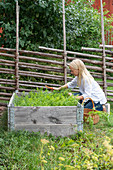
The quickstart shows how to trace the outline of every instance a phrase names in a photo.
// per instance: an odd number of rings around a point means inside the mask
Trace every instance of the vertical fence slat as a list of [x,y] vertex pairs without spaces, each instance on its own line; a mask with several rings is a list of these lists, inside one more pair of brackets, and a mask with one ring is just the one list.
[[18,0],[16,2],[16,47],[15,62],[15,81],[16,85],[15,90],[18,90],[19,88],[19,77],[18,73],[19,69],[18,65],[19,63],[19,11]]
[[63,55],[64,59],[64,82],[66,85],[67,81],[67,68],[66,64],[67,60],[66,45],[66,35],[65,22],[65,0],[62,0],[63,8],[63,33],[64,47],[64,51]]
[[106,62],[105,55],[106,57],[105,50],[105,44],[104,31],[104,26],[103,13],[103,7],[102,0],[100,0],[101,2],[101,22],[102,36],[102,40],[103,48],[102,46],[103,52],[102,56],[103,60],[103,76],[104,74],[103,79],[103,90],[105,94],[106,98],[107,97],[107,93],[106,88],[107,90],[106,77]]

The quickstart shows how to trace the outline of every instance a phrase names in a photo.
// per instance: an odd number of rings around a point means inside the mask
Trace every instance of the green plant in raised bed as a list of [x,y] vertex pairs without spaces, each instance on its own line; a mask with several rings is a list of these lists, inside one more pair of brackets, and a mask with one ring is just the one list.
[[43,89],[37,89],[37,91],[36,92],[32,91],[26,94],[24,91],[21,96],[16,95],[14,101],[14,105],[17,106],[76,106],[78,104],[78,100],[72,97],[74,96],[68,96],[69,91],[68,89],[66,90],[61,90],[60,92],[56,91],[53,91],[51,92],[47,90],[43,91]]

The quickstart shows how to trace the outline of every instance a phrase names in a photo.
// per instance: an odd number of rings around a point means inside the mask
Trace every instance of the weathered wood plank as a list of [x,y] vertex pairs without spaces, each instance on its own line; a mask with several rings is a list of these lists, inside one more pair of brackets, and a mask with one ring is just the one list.
[[52,107],[47,106],[43,106],[41,107],[16,107],[14,108],[15,116],[15,124],[18,123],[22,124],[24,122],[28,124],[67,124],[71,123],[72,124],[76,124],[76,113],[77,107],[75,106],[50,106]]
[[63,65],[63,62],[60,62],[56,60],[51,60],[38,58],[33,57],[19,56],[19,60],[20,59],[24,60],[23,59],[30,61],[28,60],[34,61],[46,63],[54,64],[59,65]]
[[16,124],[15,126],[15,130],[26,130],[32,132],[36,132],[40,131],[43,135],[46,131],[48,135],[49,134],[52,134],[54,136],[67,136],[75,134],[77,131],[77,127],[76,125],[68,124],[62,125],[64,124],[59,124],[49,125],[51,124],[43,125],[40,124],[40,125],[23,124],[19,125],[21,124]]

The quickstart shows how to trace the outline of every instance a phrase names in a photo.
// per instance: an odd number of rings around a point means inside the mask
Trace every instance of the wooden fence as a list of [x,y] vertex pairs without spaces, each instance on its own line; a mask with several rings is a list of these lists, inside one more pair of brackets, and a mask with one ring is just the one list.
[[[103,77],[104,77],[103,72],[103,67],[102,69],[103,64],[102,59],[102,49],[87,48],[83,48],[81,49],[85,52],[84,53],[68,51],[66,51],[67,53],[66,60],[64,60],[65,54],[64,56],[63,50],[53,49],[51,48],[39,47],[39,52],[22,50],[19,50],[18,59],[17,61],[16,56],[16,49],[0,48],[0,101],[0,105],[7,105],[8,102],[13,92],[18,89],[20,92],[24,91],[28,92],[32,90],[36,90],[38,88],[44,88],[45,90],[45,85],[57,87],[64,84],[65,83],[72,80],[72,74],[71,76],[67,66],[65,64],[71,62],[74,58],[78,58],[82,60],[85,64],[87,68],[93,76],[102,87],[104,86]],[[108,101],[113,101],[113,76],[112,78],[113,72],[113,61],[112,54],[113,56],[113,51],[105,49],[106,55],[106,67],[107,89],[107,95]],[[78,88],[76,88],[75,91],[78,91]]]

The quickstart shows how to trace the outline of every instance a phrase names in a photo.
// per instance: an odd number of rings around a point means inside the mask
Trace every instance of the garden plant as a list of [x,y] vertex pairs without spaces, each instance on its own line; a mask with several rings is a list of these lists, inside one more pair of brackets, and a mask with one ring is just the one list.
[[32,91],[26,94],[25,91],[24,93],[23,91],[21,96],[16,95],[14,101],[14,105],[17,106],[76,106],[78,104],[78,100],[77,99],[73,100],[73,97],[68,95],[69,91],[70,90],[61,90],[60,92],[56,91],[52,91],[52,92],[46,89],[45,91],[42,89],[37,89],[37,91]]

